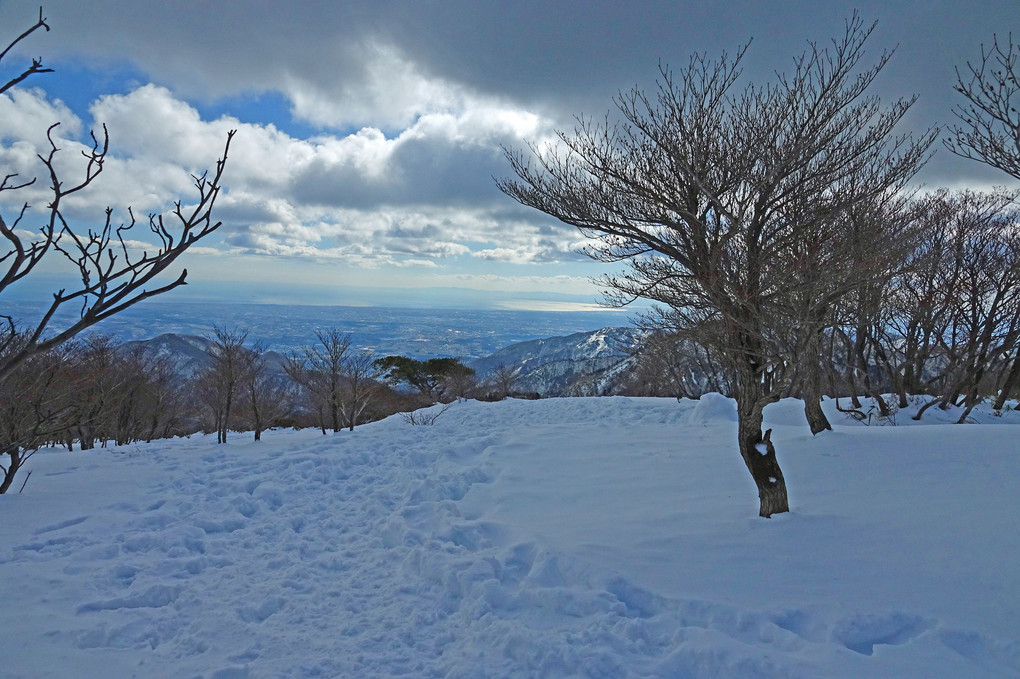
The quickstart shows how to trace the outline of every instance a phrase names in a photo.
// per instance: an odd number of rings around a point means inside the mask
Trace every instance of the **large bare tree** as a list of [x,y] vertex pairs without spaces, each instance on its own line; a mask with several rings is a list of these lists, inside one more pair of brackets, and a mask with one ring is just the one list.
[[951,136],[943,142],[951,152],[1001,170],[1016,179],[1020,180],[1020,44],[1014,44],[1011,34],[1003,42],[995,35],[990,48],[982,47],[981,60],[976,63],[968,63],[963,71],[957,69],[958,82],[954,88],[967,100],[954,111],[960,123],[951,128]]
[[[188,203],[177,201],[168,215],[149,215],[141,227],[129,207],[126,223],[117,223],[110,208],[94,227],[82,227],[70,220],[64,209],[68,198],[89,188],[102,173],[110,145],[105,125],[99,135],[94,130],[78,176],[70,177],[58,170],[60,154],[54,122],[47,130],[48,148],[38,155],[39,175],[31,178],[8,171],[0,172],[0,205],[15,206],[10,212],[0,211],[0,300],[16,285],[55,260],[66,260],[81,282],[58,290],[32,326],[19,328],[17,319],[0,307],[0,392],[19,402],[5,411],[0,454],[8,458],[0,485],[0,493],[6,492],[30,451],[54,437],[56,428],[81,423],[81,417],[67,418],[80,409],[65,398],[75,390],[67,375],[69,355],[61,346],[85,329],[141,301],[185,284],[187,271],[173,272],[171,268],[182,254],[221,225],[212,219],[212,210],[221,190],[221,183],[233,131],[228,133],[223,153],[214,170],[193,177],[198,196]],[[51,30],[40,8],[38,19],[0,51],[0,66],[7,67],[14,48],[40,30]],[[30,77],[53,71],[36,58],[0,86],[0,97]],[[41,213],[32,209],[26,196],[37,191],[36,182],[45,186],[45,206]],[[66,323],[57,323],[57,311],[72,308],[77,316]],[[139,239],[148,243],[140,249],[133,246]]]
[[[44,260],[65,257],[80,279],[79,285],[55,291],[40,319],[23,332],[16,332],[16,320],[7,314],[0,314],[6,326],[0,330],[0,381],[29,357],[55,347],[85,329],[141,301],[176,288],[186,283],[187,270],[163,277],[183,253],[222,225],[212,217],[212,209],[221,192],[223,172],[234,131],[229,131],[222,155],[213,170],[193,177],[197,195],[188,203],[178,200],[168,215],[151,214],[140,224],[129,207],[127,221],[119,224],[110,208],[94,229],[72,226],[64,212],[66,199],[90,187],[104,169],[110,143],[105,125],[100,135],[93,131],[91,148],[83,152],[84,164],[77,178],[62,177],[57,168],[59,149],[54,133],[59,123],[52,124],[47,131],[49,149],[37,156],[41,164],[41,177],[26,178],[7,172],[0,181],[0,199],[4,204],[18,203],[17,194],[41,180],[48,185],[48,200],[41,222],[24,199],[12,214],[0,217],[0,250],[0,296],[34,272]],[[41,59],[33,59],[29,66],[0,86],[0,95],[33,75],[52,71],[42,66]],[[51,30],[40,10],[37,22],[12,41],[0,54],[0,64],[15,46],[40,29]],[[65,324],[55,324],[54,317],[60,308],[76,308],[78,317]],[[141,251],[129,244],[129,240],[146,239],[149,245]]]
[[[1020,44],[1015,44],[1011,33],[1002,41],[994,35],[991,47],[981,49],[981,60],[976,63],[967,63],[963,71],[957,70],[958,81],[955,88],[967,101],[954,110],[960,122],[951,129],[952,135],[944,142],[949,151],[1000,170],[1020,181]],[[1004,352],[1011,358],[1012,364],[1005,376],[994,405],[1000,410],[1020,379],[1020,340]]]
[[712,349],[725,370],[738,407],[738,448],[758,488],[761,517],[788,511],[788,493],[769,430],[762,432],[764,406],[778,399],[794,371],[794,346],[808,284],[812,305],[837,305],[853,290],[869,264],[852,237],[847,216],[855,208],[902,190],[924,161],[937,132],[930,130],[916,138],[893,131],[915,99],[904,99],[886,106],[866,92],[890,57],[884,52],[873,66],[862,67],[865,43],[872,30],[856,15],[847,22],[844,35],[825,48],[813,43],[794,63],[793,71],[768,84],[738,87],[743,50],[714,62],[696,54],[677,74],[664,67],[654,97],[636,89],[616,98],[620,121],[580,118],[573,133],[560,133],[558,145],[507,154],[516,178],[500,181],[500,188],[514,199],[579,228],[592,241],[586,253],[600,262],[627,264],[623,272],[600,278],[610,301],[621,305],[642,297],[662,304],[677,327],[699,328],[698,339]]

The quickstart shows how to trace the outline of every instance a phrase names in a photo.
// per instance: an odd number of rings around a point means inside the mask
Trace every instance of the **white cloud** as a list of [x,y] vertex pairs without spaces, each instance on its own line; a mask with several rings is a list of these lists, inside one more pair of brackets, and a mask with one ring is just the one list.
[[20,89],[15,88],[0,96],[0,138],[6,142],[23,142],[42,149],[46,146],[46,132],[49,125],[59,122],[60,126],[57,131],[61,137],[77,137],[82,131],[82,121],[61,101],[50,101],[42,90],[32,88]]
[[292,102],[294,115],[323,127],[340,129],[369,123],[386,128],[406,129],[420,116],[433,113],[461,110],[468,95],[463,89],[445,80],[427,75],[393,45],[370,39],[362,39],[357,49],[349,49],[351,70],[337,74],[333,83],[323,83],[320,77],[314,81],[292,73],[285,78],[282,89]]
[[[514,214],[508,200],[497,191],[490,176],[504,168],[500,144],[518,144],[522,136],[547,134],[548,124],[535,114],[487,100],[432,94],[431,104],[448,103],[451,111],[418,116],[410,126],[389,137],[378,128],[363,128],[351,134],[295,139],[271,125],[246,124],[229,117],[204,121],[196,109],[166,89],[149,84],[122,95],[105,95],[89,108],[97,127],[105,123],[110,131],[111,150],[100,179],[67,204],[71,218],[97,221],[108,204],[125,220],[127,206],[132,206],[137,217],[170,208],[176,199],[187,205],[196,198],[192,176],[214,167],[230,129],[236,129],[224,177],[226,191],[220,196],[215,216],[225,222],[221,235],[227,252],[336,259],[355,266],[424,265],[471,255],[488,260],[521,263],[575,259],[576,233],[570,228],[536,224]],[[2,98],[7,124],[0,128],[8,137],[22,140],[0,148],[0,155],[7,166],[31,162],[46,140],[31,130],[45,127],[45,120],[60,116],[69,120],[68,131],[83,127],[61,104],[47,101],[39,92],[29,91],[13,98]],[[69,175],[81,172],[80,143],[64,138],[61,158]]]
[[[4,193],[0,197],[6,204],[20,205],[26,202],[43,205],[47,202],[49,181],[45,168],[39,160],[38,155],[48,156],[51,149],[50,139],[61,152],[54,157],[54,163],[65,182],[69,183],[78,177],[82,166],[80,151],[85,148],[75,139],[82,133],[82,122],[62,101],[49,101],[43,92],[37,89],[15,89],[0,96],[0,165],[3,175],[18,175],[7,180],[7,186],[19,185],[36,179],[35,183],[14,193]],[[50,129],[56,122],[61,124]]]

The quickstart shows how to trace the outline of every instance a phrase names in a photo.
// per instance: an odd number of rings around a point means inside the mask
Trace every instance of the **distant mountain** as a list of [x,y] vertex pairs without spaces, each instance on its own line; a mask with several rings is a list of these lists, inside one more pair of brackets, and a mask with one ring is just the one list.
[[183,377],[192,378],[211,363],[211,359],[208,352],[214,344],[207,338],[191,335],[181,335],[168,332],[151,339],[130,341],[123,344],[122,348],[125,353],[140,352],[145,359],[152,360],[167,359],[174,367],[176,372]]
[[[210,351],[215,343],[208,338],[192,335],[168,333],[146,340],[137,340],[124,343],[122,347],[124,352],[140,351],[145,359],[166,359],[173,365],[176,373],[185,378],[192,379],[211,363]],[[284,377],[285,356],[275,351],[268,351],[263,354],[270,374]]]
[[513,389],[523,393],[536,393],[542,396],[596,396],[617,393],[621,378],[633,363],[634,355],[646,333],[632,327],[613,327],[597,330],[512,344],[489,356],[469,363],[483,382],[501,366],[514,369],[518,377]]
[[[634,353],[647,333],[631,327],[613,327],[600,330],[514,343],[488,356],[468,363],[482,382],[501,366],[506,366],[518,374],[513,390],[523,393],[536,393],[541,396],[598,396],[618,393],[622,380],[634,363]],[[209,365],[213,342],[206,337],[166,332],[151,339],[125,342],[123,351],[141,351],[144,358],[168,360],[180,376],[187,379],[193,378]],[[270,373],[285,378],[285,355],[269,350],[265,355]]]

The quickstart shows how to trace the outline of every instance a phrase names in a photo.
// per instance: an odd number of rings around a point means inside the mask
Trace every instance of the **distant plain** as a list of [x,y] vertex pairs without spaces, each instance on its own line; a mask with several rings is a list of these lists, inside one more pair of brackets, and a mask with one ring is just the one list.
[[[630,325],[631,312],[621,310],[573,311],[480,310],[222,303],[202,302],[189,303],[152,300],[137,305],[95,326],[92,331],[109,335],[119,341],[146,339],[165,333],[211,336],[216,327],[249,329],[251,341],[264,340],[270,349],[286,353],[315,342],[315,330],[335,327],[350,333],[354,347],[371,350],[380,355],[401,354],[417,358],[451,356],[469,360],[486,356],[513,343],[609,327]],[[37,320],[43,311],[40,303],[8,302],[5,310],[18,322],[27,324]],[[51,326],[55,329],[74,317],[74,310],[62,310]]]

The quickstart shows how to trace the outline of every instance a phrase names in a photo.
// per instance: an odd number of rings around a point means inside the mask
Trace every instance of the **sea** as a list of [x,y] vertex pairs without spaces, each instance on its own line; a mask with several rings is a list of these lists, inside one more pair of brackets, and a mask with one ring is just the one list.
[[[508,345],[520,342],[631,324],[631,312],[614,309],[573,311],[483,310],[255,304],[248,303],[185,302],[146,300],[92,327],[91,332],[108,335],[119,342],[147,339],[166,333],[212,336],[216,327],[247,330],[250,341],[262,340],[269,348],[285,354],[316,343],[315,331],[335,328],[351,335],[353,347],[372,351],[377,355],[403,355],[418,359],[433,357],[453,357],[470,360],[487,356]],[[38,319],[43,311],[38,303],[5,301],[0,312],[25,325]],[[49,328],[55,330],[74,320],[75,310],[62,309]]]

